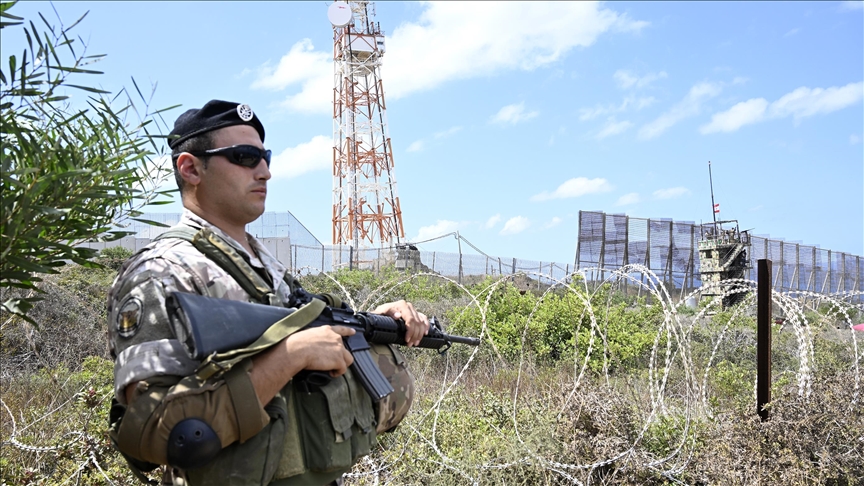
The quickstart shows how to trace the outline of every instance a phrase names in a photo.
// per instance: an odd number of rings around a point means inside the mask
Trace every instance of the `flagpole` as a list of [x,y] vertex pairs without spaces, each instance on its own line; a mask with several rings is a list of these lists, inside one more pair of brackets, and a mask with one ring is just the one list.
[[714,223],[715,235],[719,234],[718,232],[716,216],[716,207],[714,199],[713,188],[713,179],[711,171],[711,163],[712,162],[708,161],[709,173],[709,179],[711,196],[712,208],[712,215]]

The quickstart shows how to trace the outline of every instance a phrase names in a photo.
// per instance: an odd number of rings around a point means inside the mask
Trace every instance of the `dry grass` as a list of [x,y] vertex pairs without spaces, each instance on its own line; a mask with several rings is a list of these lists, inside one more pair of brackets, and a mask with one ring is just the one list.
[[[711,365],[704,391],[702,377],[724,324],[697,317],[682,318],[684,328],[694,325],[684,348],[677,348],[666,362],[663,349],[658,350],[657,367],[650,378],[646,368],[621,369],[608,373],[589,369],[581,375],[581,363],[536,364],[529,355],[509,364],[490,354],[455,348],[443,357],[427,350],[406,350],[419,386],[412,412],[396,432],[379,437],[380,449],[359,463],[345,484],[480,484],[525,485],[590,484],[629,485],[653,484],[750,485],[763,484],[864,486],[864,445],[863,382],[854,361],[864,355],[851,340],[851,332],[813,319],[810,393],[801,394],[796,377],[801,373],[798,341],[788,328],[775,339],[775,387],[770,420],[762,422],[756,417],[753,393],[752,333],[737,324],[726,329]],[[111,389],[111,363],[105,357],[104,296],[113,273],[72,267],[46,280],[46,299],[34,312],[39,329],[2,315],[2,402],[0,421],[2,484],[136,484],[109,443],[105,432]],[[431,314],[442,315],[452,307],[471,303],[465,295],[417,303]],[[688,357],[693,373],[684,373],[682,353]],[[665,383],[661,371],[670,369]]]

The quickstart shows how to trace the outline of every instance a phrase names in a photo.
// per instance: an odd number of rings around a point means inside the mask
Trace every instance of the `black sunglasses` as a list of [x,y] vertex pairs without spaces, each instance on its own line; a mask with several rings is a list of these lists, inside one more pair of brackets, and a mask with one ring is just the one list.
[[196,157],[205,156],[222,155],[230,162],[234,164],[249,168],[255,168],[262,158],[264,159],[268,167],[270,166],[272,151],[258,148],[252,145],[234,145],[234,146],[212,149],[203,151],[187,152]]

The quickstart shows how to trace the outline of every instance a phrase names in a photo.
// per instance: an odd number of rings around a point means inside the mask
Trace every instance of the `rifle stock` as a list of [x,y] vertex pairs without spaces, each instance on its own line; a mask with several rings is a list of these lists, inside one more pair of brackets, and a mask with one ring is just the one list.
[[[296,309],[207,297],[191,293],[173,292],[165,300],[172,328],[192,359],[202,361],[211,355],[244,348],[256,340],[275,323],[293,313]],[[406,326],[403,320],[365,312],[356,313],[345,306],[338,308],[327,306],[317,318],[305,327],[314,327],[328,325],[339,325],[354,328],[357,333],[344,339],[346,347],[354,357],[352,371],[376,403],[394,390],[378,368],[369,352],[369,343],[405,345]],[[442,353],[455,343],[477,346],[481,341],[477,338],[450,335],[445,332],[436,318],[431,316],[428,334],[422,339],[418,347],[437,350]],[[328,374],[311,372],[303,374],[311,384],[320,385],[330,379]],[[301,291],[301,295],[305,301],[316,296]]]

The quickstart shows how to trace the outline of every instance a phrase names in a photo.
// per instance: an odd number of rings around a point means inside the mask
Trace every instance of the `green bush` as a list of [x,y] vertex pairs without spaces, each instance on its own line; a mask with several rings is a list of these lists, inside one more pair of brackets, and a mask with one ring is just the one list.
[[[540,363],[572,362],[584,359],[591,345],[590,365],[595,371],[603,369],[604,358],[611,358],[610,369],[622,370],[646,365],[659,326],[663,321],[662,309],[658,306],[629,307],[621,298],[611,299],[608,288],[589,296],[580,290],[546,294],[539,297],[534,293],[521,290],[509,281],[495,287],[490,278],[472,287],[472,292],[477,292],[481,306],[488,300],[486,319],[488,338],[505,359],[514,363],[524,354]],[[476,303],[455,307],[447,313],[452,332],[477,336],[481,331],[482,314]]]
[[129,249],[122,246],[115,246],[111,247],[107,247],[99,252],[99,257],[102,258],[120,260],[124,260],[132,256],[133,252]]
[[340,269],[328,275],[323,273],[315,275],[304,276],[300,280],[301,285],[307,290],[314,293],[321,293],[328,292],[340,295],[346,295],[356,296],[371,289],[379,287],[383,282],[370,270],[356,270]]
[[116,271],[120,269],[122,265],[127,259],[133,255],[133,251],[121,246],[115,246],[106,248],[100,251],[95,261],[106,268]]

